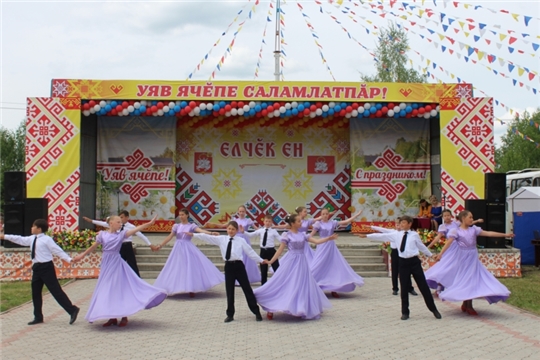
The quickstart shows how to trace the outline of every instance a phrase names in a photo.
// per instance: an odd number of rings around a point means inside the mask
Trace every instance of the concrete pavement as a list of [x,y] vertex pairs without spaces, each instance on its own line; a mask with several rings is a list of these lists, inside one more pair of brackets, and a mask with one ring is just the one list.
[[256,322],[248,308],[240,288],[236,288],[236,314],[233,323],[224,324],[226,302],[224,285],[220,285],[205,293],[197,294],[195,298],[184,295],[172,296],[156,308],[140,312],[129,318],[128,327],[102,328],[103,320],[90,325],[84,319],[97,280],[77,280],[63,287],[73,302],[82,309],[74,325],[68,325],[69,317],[48,293],[44,297],[45,324],[32,326],[25,325],[32,319],[32,304],[27,304],[0,315],[2,339],[0,353],[1,359],[96,359],[100,358],[131,359],[254,359],[258,358],[301,359],[493,359],[537,359],[540,352],[540,318],[504,304],[488,305],[486,301],[477,300],[474,304],[480,315],[474,318],[461,312],[458,304],[435,301],[443,318],[437,321],[427,309],[421,296],[411,297],[411,318],[406,321],[400,320],[400,298],[391,294],[391,281],[387,278],[365,278],[365,286],[336,300],[330,297],[333,308],[325,312],[319,320],[301,320],[285,314],[275,314],[273,321]]

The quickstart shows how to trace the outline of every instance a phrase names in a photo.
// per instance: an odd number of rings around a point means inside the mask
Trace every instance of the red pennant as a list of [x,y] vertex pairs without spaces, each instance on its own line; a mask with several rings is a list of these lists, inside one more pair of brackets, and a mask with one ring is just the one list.
[[485,39],[486,43],[489,45],[491,42],[491,40],[487,39]]
[[535,76],[535,74],[531,72],[529,72],[528,76],[529,80],[533,80],[533,79]]
[[517,42],[517,38],[513,37],[510,37],[509,40],[509,44],[513,44],[516,40]]
[[495,59],[496,58],[492,55],[488,55],[488,61],[489,63],[493,63]]

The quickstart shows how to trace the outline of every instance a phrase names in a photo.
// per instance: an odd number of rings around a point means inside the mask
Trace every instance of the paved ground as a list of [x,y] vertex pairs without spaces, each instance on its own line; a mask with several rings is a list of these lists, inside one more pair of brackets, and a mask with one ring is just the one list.
[[45,323],[34,326],[25,325],[32,317],[32,304],[27,304],[1,315],[2,339],[0,353],[1,359],[91,359],[95,358],[136,359],[205,359],[212,358],[235,359],[275,358],[286,359],[469,359],[538,359],[540,351],[540,318],[504,304],[489,305],[484,301],[475,301],[475,306],[481,316],[473,317],[463,314],[457,304],[436,302],[443,318],[438,320],[427,310],[421,297],[411,297],[411,318],[407,321],[400,321],[400,299],[391,294],[389,278],[367,278],[363,287],[338,299],[330,298],[333,308],[325,312],[319,320],[304,321],[284,314],[276,314],[273,321],[257,322],[248,309],[240,289],[236,290],[236,314],[234,322],[225,324],[225,292],[223,284],[194,298],[183,295],[171,297],[158,307],[132,316],[127,327],[102,328],[103,320],[89,325],[84,319],[96,280],[77,280],[65,286],[65,292],[82,309],[76,324],[68,325],[69,317],[48,294],[44,298]]

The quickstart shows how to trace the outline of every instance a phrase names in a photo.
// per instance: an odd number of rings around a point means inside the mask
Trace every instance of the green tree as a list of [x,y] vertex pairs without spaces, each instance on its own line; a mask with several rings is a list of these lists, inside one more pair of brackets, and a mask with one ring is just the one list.
[[[536,147],[535,143],[540,143],[540,134],[537,127],[540,122],[540,109],[537,109],[532,115],[525,112],[508,124],[507,133],[501,137],[502,144],[495,149],[495,157],[496,171],[505,173],[511,170],[521,170],[527,168],[540,168],[540,148]],[[534,143],[525,139],[520,135],[516,133],[516,129],[520,133],[525,135],[534,141]]]
[[413,83],[423,83],[427,82],[427,76],[419,73],[415,70],[411,68],[407,68],[408,57],[406,54],[409,49],[407,34],[404,30],[391,23],[388,28],[381,28],[379,36],[379,42],[375,50],[376,68],[376,75],[370,76],[361,74],[361,80],[364,82],[390,82]]
[[10,130],[0,126],[0,203],[3,209],[4,179],[4,172],[9,171],[25,171],[25,141],[26,127],[25,122],[23,119],[19,126],[14,130]]

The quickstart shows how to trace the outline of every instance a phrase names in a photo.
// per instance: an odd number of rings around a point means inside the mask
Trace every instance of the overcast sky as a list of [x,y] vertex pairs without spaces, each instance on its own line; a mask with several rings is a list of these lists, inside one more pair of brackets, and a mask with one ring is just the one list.
[[[30,97],[50,96],[50,83],[52,78],[185,80],[205,55],[212,51],[200,70],[194,73],[193,79],[207,80],[225,52],[241,22],[245,21],[221,70],[216,72],[215,80],[253,80],[265,26],[267,26],[258,80],[273,80],[273,64],[275,9],[270,9],[268,0],[260,1],[250,19],[246,17],[255,4],[255,0],[211,1],[2,1],[0,5],[1,23],[1,75],[0,113],[2,126],[14,129],[25,116],[25,98]],[[465,1],[484,7],[475,10],[440,0],[405,1],[421,9],[433,9],[434,16],[418,18],[398,9],[403,3],[397,2],[391,10],[388,0],[384,0],[385,10],[406,17],[416,25],[387,13],[382,17],[379,9],[375,15],[368,6],[345,0],[340,7],[321,0],[322,7],[313,1],[300,1],[305,16],[300,12],[297,1],[282,2],[284,22],[283,32],[285,57],[283,71],[285,80],[333,81],[320,56],[306,20],[315,32],[325,58],[336,81],[359,81],[360,74],[374,74],[374,58],[355,41],[349,38],[341,26],[348,30],[349,34],[368,49],[373,50],[377,42],[375,26],[387,26],[390,20],[408,27],[411,50],[408,54],[416,70],[427,65],[427,58],[438,65],[436,70],[430,65],[429,70],[436,78],[449,83],[457,81],[445,73],[454,74],[478,88],[474,95],[480,97],[489,96],[519,111],[540,106],[540,96],[523,87],[513,86],[512,81],[490,71],[488,66],[540,91],[540,75],[529,81],[526,73],[519,77],[516,69],[509,73],[509,62],[539,73],[540,48],[535,52],[531,43],[540,44],[540,1]],[[457,57],[457,52],[467,56],[467,49],[460,49],[459,42],[504,59],[504,63],[480,61],[475,65]],[[440,22],[441,13],[456,20],[445,32]],[[507,111],[500,106],[494,106],[497,118],[509,119]],[[476,26],[467,38],[458,21]],[[512,45],[516,50],[510,54],[508,47],[509,32],[518,39]],[[494,13],[487,9],[519,14],[517,22],[510,14]],[[346,13],[345,5],[355,12],[354,23]],[[496,134],[504,133],[506,128],[496,121]],[[438,34],[445,34],[455,40],[454,46],[446,39],[441,39]],[[454,50],[454,55],[441,52],[441,45]],[[486,24],[483,36],[478,30],[478,23]],[[522,14],[533,17],[526,27]],[[270,22],[266,21],[269,10],[273,15]],[[228,28],[242,8],[237,21]],[[482,37],[476,43],[474,35]]]

